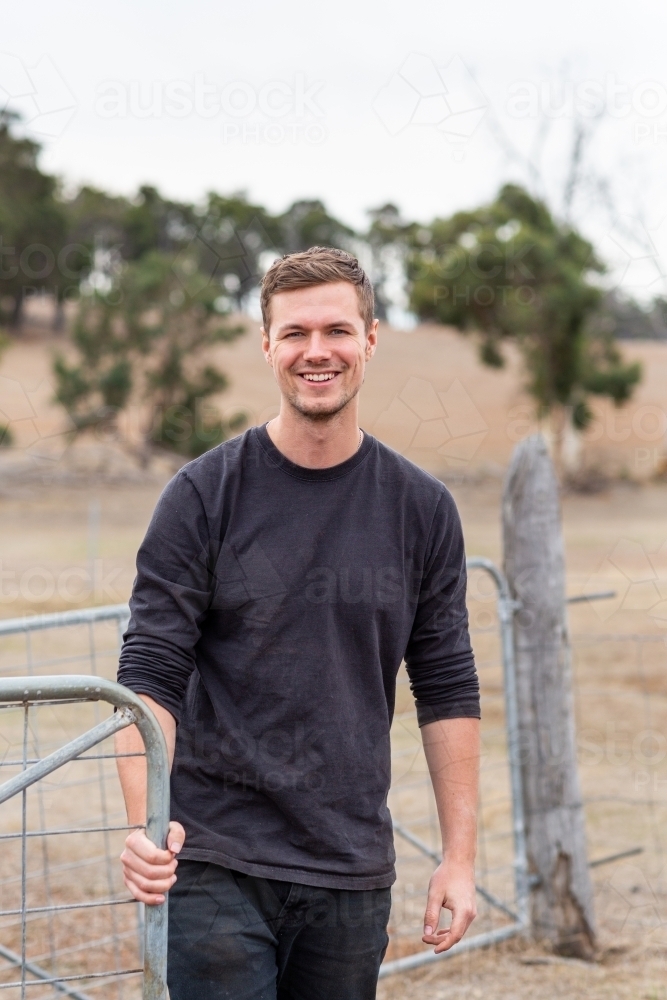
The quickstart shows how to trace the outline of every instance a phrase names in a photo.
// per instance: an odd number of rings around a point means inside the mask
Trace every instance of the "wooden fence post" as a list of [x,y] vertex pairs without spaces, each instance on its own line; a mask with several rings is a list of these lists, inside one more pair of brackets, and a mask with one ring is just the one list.
[[565,571],[558,484],[543,436],[538,434],[525,439],[516,447],[506,479],[503,498],[504,566],[512,596],[522,605],[515,617],[516,670],[528,861],[532,878],[531,899],[531,924],[534,937],[549,941],[557,953],[591,959],[595,949],[595,926],[592,888],[587,860],[584,814],[578,778],[565,598]]

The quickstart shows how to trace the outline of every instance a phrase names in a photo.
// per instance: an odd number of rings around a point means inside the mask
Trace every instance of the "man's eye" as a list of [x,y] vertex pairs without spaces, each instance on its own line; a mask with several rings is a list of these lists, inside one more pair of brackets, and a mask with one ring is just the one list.
[[332,334],[341,334],[346,335],[347,331],[343,329],[336,328],[331,331]]

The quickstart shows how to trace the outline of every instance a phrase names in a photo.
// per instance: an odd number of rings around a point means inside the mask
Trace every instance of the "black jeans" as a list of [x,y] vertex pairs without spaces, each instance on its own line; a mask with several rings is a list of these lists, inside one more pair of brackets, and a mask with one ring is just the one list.
[[178,863],[177,881],[169,894],[169,943],[168,982],[171,1000],[375,1000],[379,968],[388,943],[387,928],[390,906],[390,889],[352,891],[320,888],[244,875],[221,866],[183,859]]

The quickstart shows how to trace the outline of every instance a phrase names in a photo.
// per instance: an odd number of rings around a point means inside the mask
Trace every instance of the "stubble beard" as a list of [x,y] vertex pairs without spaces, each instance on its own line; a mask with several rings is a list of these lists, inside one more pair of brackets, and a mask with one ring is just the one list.
[[318,402],[308,403],[301,398],[298,392],[290,391],[285,393],[286,400],[291,407],[303,417],[314,422],[325,422],[332,419],[347,407],[358,394],[360,386],[356,386],[341,394],[339,398],[330,402]]

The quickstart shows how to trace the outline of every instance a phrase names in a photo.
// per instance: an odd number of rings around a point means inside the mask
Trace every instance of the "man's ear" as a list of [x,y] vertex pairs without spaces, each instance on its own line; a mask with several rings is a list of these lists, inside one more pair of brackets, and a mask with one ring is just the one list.
[[266,360],[268,364],[272,366],[272,360],[270,352],[270,339],[268,334],[263,326],[259,328],[262,338],[262,349]]
[[365,357],[367,361],[374,355],[377,344],[377,335],[379,323],[378,319],[374,319],[372,324],[366,336]]

